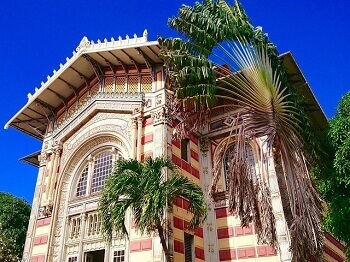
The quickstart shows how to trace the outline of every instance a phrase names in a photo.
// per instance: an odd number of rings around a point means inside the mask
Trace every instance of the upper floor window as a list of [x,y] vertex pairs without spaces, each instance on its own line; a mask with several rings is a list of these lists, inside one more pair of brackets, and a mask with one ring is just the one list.
[[[232,164],[232,160],[234,156],[234,154],[238,153],[238,157],[241,158],[242,151],[237,152],[237,149],[235,145],[233,144],[234,145],[230,145],[226,151],[224,158],[224,173],[225,183],[226,189],[228,185],[227,178],[227,176],[228,172],[232,172],[230,171],[230,167]],[[249,167],[250,170],[249,170],[252,175],[253,182],[256,183],[256,175],[255,162],[253,150],[251,146],[247,143],[245,145],[245,155],[246,153],[245,158],[248,163]]]
[[186,138],[185,139],[181,139],[180,143],[181,153],[181,159],[187,161],[185,162],[189,162],[190,148],[190,140]]
[[77,184],[75,197],[79,197],[86,196],[92,194],[97,193],[103,190],[106,177],[111,174],[114,161],[122,158],[120,154],[118,154],[116,150],[105,150],[94,155],[90,155],[85,162],[85,166],[81,170],[80,176]]

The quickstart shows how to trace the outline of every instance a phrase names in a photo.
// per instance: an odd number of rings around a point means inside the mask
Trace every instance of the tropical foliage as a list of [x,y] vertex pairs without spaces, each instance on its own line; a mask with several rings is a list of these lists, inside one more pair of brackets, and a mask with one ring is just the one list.
[[23,200],[13,196],[9,194],[0,192],[0,257],[0,261],[19,261],[22,255],[23,250],[24,246],[31,207],[27,202]]
[[[300,102],[300,98],[288,81],[285,71],[279,60],[276,48],[262,31],[261,27],[254,28],[238,1],[231,6],[222,0],[207,0],[202,3],[196,3],[193,7],[182,5],[177,16],[168,20],[170,27],[178,31],[181,38],[158,39],[163,48],[162,55],[170,78],[169,88],[174,94],[172,105],[173,113],[185,119],[176,127],[175,138],[184,138],[191,132],[198,131],[207,124],[211,116],[218,112],[228,115],[226,124],[231,127],[231,134],[219,144],[214,154],[213,182],[210,194],[214,195],[218,181],[222,173],[222,160],[227,148],[231,144],[235,144],[236,150],[231,156],[230,169],[227,175],[230,210],[239,215],[243,227],[254,221],[260,242],[278,246],[273,213],[269,193],[269,182],[267,178],[270,168],[266,163],[266,152],[274,157],[275,167],[282,193],[286,196],[284,208],[291,235],[291,249],[294,261],[306,260],[312,255],[320,256],[322,244],[321,220],[322,212],[321,200],[314,187],[309,171],[315,160],[315,152],[318,148],[306,114]],[[261,160],[259,176],[256,183],[252,178],[253,175],[247,157],[247,142],[263,140],[263,146],[259,148]]]
[[324,198],[327,203],[326,214],[324,221],[326,230],[330,232],[336,237],[346,243],[349,257],[350,239],[350,228],[348,225],[350,214],[350,92],[343,96],[338,106],[337,113],[335,117],[329,121],[329,126],[326,132],[324,143],[326,149],[327,155],[324,156],[324,160],[320,163],[314,173],[316,177],[318,187]]
[[189,224],[190,229],[198,227],[206,218],[206,206],[202,190],[196,185],[183,176],[178,174],[170,159],[158,157],[154,159],[148,158],[142,163],[132,159],[128,160],[121,160],[117,161],[112,175],[107,179],[105,188],[99,203],[99,208],[102,219],[102,224],[103,232],[107,240],[111,241],[113,232],[120,234],[128,234],[125,224],[126,215],[129,209],[133,217],[136,228],[141,234],[150,234],[157,230],[168,262],[170,261],[170,255],[166,241],[166,230],[168,226],[166,218],[167,207],[171,207],[175,197],[182,197],[188,200],[190,204],[188,210],[193,215]]

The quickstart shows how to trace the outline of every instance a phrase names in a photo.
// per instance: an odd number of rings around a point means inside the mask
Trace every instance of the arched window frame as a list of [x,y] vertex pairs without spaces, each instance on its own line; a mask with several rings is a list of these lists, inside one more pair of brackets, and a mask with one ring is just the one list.
[[[258,176],[257,167],[257,159],[255,150],[255,146],[250,143],[246,142],[245,142],[247,147],[248,146],[251,150],[251,154],[249,156],[250,167],[254,170],[254,174],[252,178],[253,179],[253,183],[256,184],[257,182],[257,174]],[[228,156],[234,149],[236,144],[232,143],[230,144],[229,144],[225,152],[223,162],[223,166],[222,170],[223,174],[222,179],[223,177],[223,188],[225,192],[227,189],[227,161]]]
[[[116,160],[123,159],[122,151],[115,147],[107,146],[103,146],[103,147],[96,149],[83,160],[80,164],[78,169],[76,173],[76,181],[75,181],[71,197],[73,199],[82,199],[88,197],[94,196],[100,194],[103,188],[95,191],[93,191],[93,179],[95,172],[95,167],[96,163],[95,162],[100,155],[106,152],[110,152],[112,157],[111,165],[110,170],[112,173],[113,166]],[[78,193],[78,186],[84,187],[80,182],[83,174],[87,167],[87,177],[85,186],[85,193]],[[108,175],[103,178],[103,182],[104,180]]]

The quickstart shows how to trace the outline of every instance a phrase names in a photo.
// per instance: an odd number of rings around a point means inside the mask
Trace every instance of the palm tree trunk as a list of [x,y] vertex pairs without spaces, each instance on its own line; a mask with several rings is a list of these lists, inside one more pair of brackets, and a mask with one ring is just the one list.
[[160,239],[164,253],[165,253],[166,260],[167,262],[171,262],[172,261],[170,255],[167,244],[166,243],[164,232],[164,230],[162,226],[158,220],[156,223],[156,225]]

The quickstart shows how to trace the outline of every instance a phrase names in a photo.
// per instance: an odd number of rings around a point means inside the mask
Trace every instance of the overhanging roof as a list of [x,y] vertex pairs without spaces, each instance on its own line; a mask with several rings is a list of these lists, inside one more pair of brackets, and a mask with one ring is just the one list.
[[36,167],[39,167],[39,163],[38,156],[40,155],[41,151],[36,151],[38,152],[35,152],[29,155],[23,157],[19,159],[21,161]]
[[5,129],[11,126],[40,140],[42,140],[45,133],[49,118],[55,114],[56,109],[82,86],[96,75],[96,69],[91,65],[94,63],[101,68],[122,67],[129,66],[146,65],[151,66],[157,64],[162,64],[162,60],[158,56],[160,49],[157,41],[148,41],[148,35],[145,29],[143,36],[130,38],[126,36],[125,40],[120,37],[116,40],[112,38],[109,42],[106,38],[102,43],[99,39],[96,44],[84,37],[74,52],[71,58],[66,58],[65,64],[60,64],[58,71],[54,70],[52,76],[48,76],[46,82],[42,82],[40,88],[35,88],[35,94],[28,94],[28,103],[16,113],[5,125]]
[[287,52],[279,56],[282,60],[284,66],[289,77],[290,82],[296,90],[303,98],[305,104],[303,105],[309,117],[315,128],[322,130],[327,127],[327,118],[317,100],[304,76],[294,58],[291,52]]
[[[147,31],[145,30],[143,36],[130,38],[127,36],[124,40],[120,37],[116,40],[112,38],[109,42],[106,38],[102,43],[99,39],[96,44],[84,37],[74,52],[71,58],[66,57],[66,64],[60,64],[59,70],[54,70],[52,76],[48,76],[46,82],[42,82],[40,88],[35,88],[35,94],[28,94],[28,103],[16,113],[5,125],[5,129],[11,126],[40,140],[42,140],[45,133],[49,118],[53,115],[58,107],[79,88],[88,82],[93,77],[97,75],[91,63],[96,63],[102,68],[107,68],[121,66],[147,65],[162,64],[162,60],[158,56],[160,49],[157,41],[153,41],[149,42],[147,38]],[[310,118],[316,127],[322,129],[326,127],[327,123],[327,119],[315,97],[310,87],[291,53],[287,52],[279,56],[282,60],[291,81],[296,90],[304,97],[305,105]]]

